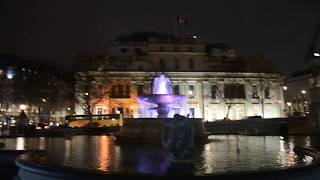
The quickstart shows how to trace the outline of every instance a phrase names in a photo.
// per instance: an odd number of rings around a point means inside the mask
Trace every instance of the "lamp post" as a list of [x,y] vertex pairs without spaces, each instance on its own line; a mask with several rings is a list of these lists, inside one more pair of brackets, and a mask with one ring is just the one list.
[[303,111],[304,115],[306,115],[306,103],[304,102],[306,102],[305,98],[306,90],[301,90],[302,95],[302,99]]
[[134,107],[132,104],[130,108],[131,110],[131,116],[133,119],[133,115]]
[[289,113],[289,116],[291,116],[291,109],[292,103],[291,102],[287,102],[288,109]]

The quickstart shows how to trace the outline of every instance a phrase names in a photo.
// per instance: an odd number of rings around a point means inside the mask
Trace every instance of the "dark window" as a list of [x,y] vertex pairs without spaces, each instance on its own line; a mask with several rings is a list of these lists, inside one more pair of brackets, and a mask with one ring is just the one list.
[[174,49],[175,52],[179,52],[180,51],[179,47],[175,46]]
[[138,65],[138,70],[140,71],[144,71],[143,65]]
[[121,53],[127,53],[128,51],[128,49],[126,48],[121,48]]
[[161,46],[160,47],[160,52],[164,52],[165,51],[165,47]]
[[124,89],[122,85],[117,85],[117,89],[118,89],[117,95],[118,97],[122,97],[124,94]]
[[164,59],[160,59],[160,70],[164,71],[166,68]]
[[175,69],[178,69],[176,70],[180,69],[180,63],[179,59],[175,59],[175,64],[174,65]]
[[112,85],[111,92],[111,96],[114,96],[112,97],[116,96],[116,86],[114,85]]
[[270,93],[270,91],[269,87],[265,87],[264,94],[265,92],[265,97],[266,99],[270,99],[271,98]]
[[189,59],[189,69],[194,69],[194,60],[193,59]]
[[136,54],[141,54],[142,53],[142,49],[138,48],[134,48],[136,49],[134,50]]
[[245,98],[245,92],[244,85],[238,84],[227,84],[229,85],[225,85],[224,93],[224,97],[227,98],[231,99],[236,98]]
[[190,52],[194,52],[194,47],[188,47],[188,51]]
[[130,86],[128,85],[124,86],[126,87],[125,92],[125,97],[130,97]]
[[144,95],[143,85],[139,84],[137,87],[137,92],[138,90],[137,94],[138,92],[138,96]]
[[258,90],[256,89],[258,89],[257,86],[258,85],[253,85],[252,88],[252,98],[258,98]]
[[216,99],[217,97],[217,86],[215,85],[211,85],[211,97],[212,99]]
[[194,86],[193,85],[189,85],[188,90],[188,94],[189,98],[194,98],[194,93],[195,95],[194,90]]
[[115,114],[116,112],[115,108],[112,108],[112,114]]
[[180,86],[178,85],[174,85],[173,90],[174,92],[173,93],[177,95],[181,94],[180,93]]

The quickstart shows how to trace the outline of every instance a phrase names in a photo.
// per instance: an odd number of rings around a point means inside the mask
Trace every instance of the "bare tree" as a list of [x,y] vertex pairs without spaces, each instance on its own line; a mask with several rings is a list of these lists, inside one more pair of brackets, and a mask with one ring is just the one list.
[[93,109],[96,105],[109,97],[111,86],[109,81],[107,82],[99,82],[95,81],[94,77],[87,75],[83,76],[85,77],[80,77],[76,83],[75,91],[76,99],[76,103],[83,109],[85,114],[90,115],[94,114],[93,113]]
[[220,99],[224,101],[227,106],[227,113],[225,119],[229,120],[230,119],[229,116],[230,110],[232,106],[232,99],[230,98],[225,98],[225,97],[222,92],[217,88],[219,87],[215,87],[214,91],[216,92],[216,96]]

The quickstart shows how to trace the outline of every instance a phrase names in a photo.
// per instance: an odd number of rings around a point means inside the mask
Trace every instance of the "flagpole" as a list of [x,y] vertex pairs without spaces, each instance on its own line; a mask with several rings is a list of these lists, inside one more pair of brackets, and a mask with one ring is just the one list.
[[174,36],[176,39],[178,35],[177,32],[177,21],[176,23],[177,19],[177,17],[175,14],[173,17],[173,26],[174,32]]

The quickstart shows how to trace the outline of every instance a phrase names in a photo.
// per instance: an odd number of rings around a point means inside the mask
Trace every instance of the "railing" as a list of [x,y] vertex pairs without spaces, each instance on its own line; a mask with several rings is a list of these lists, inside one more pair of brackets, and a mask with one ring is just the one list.
[[121,126],[122,124],[122,115],[120,114],[104,114],[102,115],[84,115],[66,116],[65,119],[66,125],[70,127],[81,127],[88,126],[91,122],[93,126],[101,127],[106,126]]

